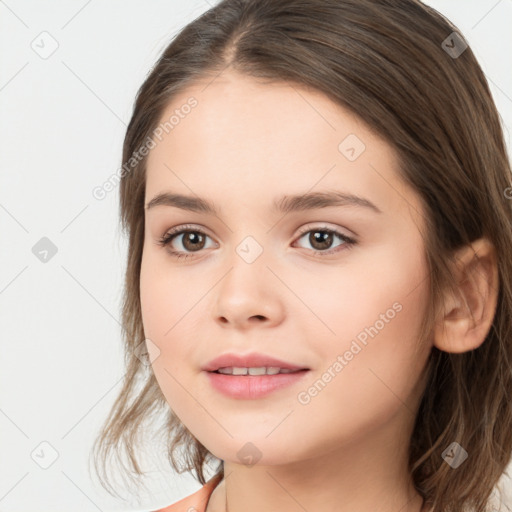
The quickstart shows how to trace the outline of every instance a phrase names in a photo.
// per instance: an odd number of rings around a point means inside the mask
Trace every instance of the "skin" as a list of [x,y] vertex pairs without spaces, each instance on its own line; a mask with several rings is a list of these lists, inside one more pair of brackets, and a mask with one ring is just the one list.
[[[430,343],[419,346],[419,326],[427,305],[429,276],[420,229],[425,223],[418,195],[399,179],[395,151],[356,117],[315,90],[284,83],[263,83],[227,70],[207,86],[207,81],[192,85],[169,104],[161,119],[166,119],[193,95],[199,104],[151,150],[147,160],[146,204],[158,193],[170,191],[209,199],[220,209],[219,217],[163,205],[146,210],[141,280],[141,304],[145,335],[160,352],[151,365],[167,402],[186,427],[213,454],[225,462],[225,478],[211,496],[206,512],[241,512],[322,510],[326,512],[382,511],[421,511],[423,499],[415,490],[407,466],[407,450],[418,405],[425,386],[424,367],[433,344],[462,352],[468,327],[459,315],[456,330],[436,332]],[[201,366],[222,353],[259,351],[311,369],[303,381],[256,400],[229,399],[212,388]],[[382,213],[358,206],[338,206],[284,214],[272,213],[270,205],[277,196],[323,190],[342,190],[371,200]],[[365,328],[375,324],[397,302],[402,308],[379,331],[307,405],[299,402],[297,396],[316,382]],[[184,235],[177,235],[169,248],[156,243],[172,228],[190,223],[208,235],[196,253],[184,244]],[[322,248],[298,230],[305,226],[321,231],[326,226],[358,240],[350,249],[336,235],[324,250],[332,253],[322,257]],[[349,161],[337,148],[348,134],[355,134],[367,147],[355,161]],[[264,251],[249,265],[235,250],[246,236],[252,236]],[[244,465],[237,453],[250,441],[262,457],[253,466]],[[470,338],[476,344],[485,334],[485,325]],[[173,257],[168,249],[190,254],[186,260]],[[484,320],[492,315],[492,299],[485,311]],[[460,304],[452,301],[450,311]]]

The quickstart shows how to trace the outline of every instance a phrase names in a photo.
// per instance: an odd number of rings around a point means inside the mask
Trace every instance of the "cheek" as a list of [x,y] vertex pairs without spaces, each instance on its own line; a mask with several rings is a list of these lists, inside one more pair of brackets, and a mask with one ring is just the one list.
[[166,254],[164,249],[145,246],[143,254],[140,275],[140,292],[141,310],[145,334],[149,338],[154,338],[163,342],[171,337],[175,330],[187,323],[187,319],[180,320],[193,305],[192,299],[195,294],[194,284],[188,282],[183,273],[178,270],[170,264],[170,256]]
[[323,432],[320,444],[312,445],[319,452],[328,451],[334,444],[367,436],[371,438],[376,431],[395,417],[410,419],[415,413],[418,381],[428,359],[429,347],[418,347],[419,327],[426,303],[428,290],[426,286],[418,286],[412,293],[404,283],[394,282],[397,301],[389,301],[393,297],[392,288],[388,287],[388,293],[379,294],[374,289],[371,302],[353,302],[350,309],[339,314],[335,329],[341,335],[317,346],[322,353],[324,364],[301,389],[302,394],[297,396],[294,417],[297,422],[307,424],[309,432]]
[[[405,400],[415,386],[428,357],[430,346],[419,346],[420,326],[426,312],[430,290],[426,264],[420,252],[409,251],[406,258],[399,260],[399,256],[381,259],[382,264],[367,271],[365,278],[359,287],[355,287],[346,311],[340,311],[336,326],[339,333],[336,354],[342,354],[348,365],[343,369],[345,384],[341,384],[336,392],[345,393],[347,386],[353,392],[345,397],[348,402],[372,403],[375,397],[381,397],[389,407],[401,405],[397,396]],[[394,262],[386,266],[385,261]]]
[[183,277],[183,273],[178,274],[166,266],[166,261],[153,254],[145,254],[141,264],[140,289],[141,311],[145,337],[158,347],[159,354],[152,362],[152,369],[164,396],[172,410],[180,419],[187,418],[187,412],[195,406],[186,390],[192,389],[194,376],[190,369],[196,362],[196,357],[194,340],[199,338],[197,333],[193,332],[194,324],[191,320],[195,313],[194,306],[199,307],[198,300],[208,289],[196,289],[197,293],[193,293],[194,287]]
[[357,339],[364,348],[374,340],[375,349],[407,350],[404,341],[413,342],[419,335],[418,328],[425,312],[428,296],[428,269],[420,245],[414,245],[411,240],[408,245],[392,244],[383,244],[379,247],[354,252],[346,259],[350,264],[327,267],[311,267],[304,272],[286,275],[286,268],[281,272],[293,286],[293,291],[307,307],[307,312],[300,303],[297,307],[304,309],[304,313],[299,320],[308,331],[312,342],[319,340],[315,345],[315,351],[326,356],[341,353],[349,349],[352,341]]
[[162,272],[162,266],[157,264],[150,256],[144,256],[141,265],[140,290],[141,311],[145,337],[150,340],[159,348],[159,356],[152,363],[157,378],[164,373],[164,367],[173,374],[176,370],[175,365],[177,360],[184,356],[180,352],[180,348],[173,343],[175,333],[179,326],[175,327],[179,319],[177,313],[181,310],[178,297],[175,291],[177,283],[172,283],[171,279]]
[[[388,247],[380,251],[373,251],[374,262],[361,261],[361,268],[352,265],[349,272],[338,271],[337,277],[333,275],[308,296],[313,309],[329,329],[324,329],[313,315],[308,315],[309,331],[315,352],[320,356],[323,366],[317,369],[322,381],[328,381],[330,376],[323,373],[330,372],[337,376],[329,381],[322,393],[323,397],[315,400],[319,402],[343,403],[351,408],[363,403],[370,404],[383,393],[391,400],[387,405],[400,404],[392,393],[405,397],[412,391],[426,362],[430,346],[419,347],[420,327],[426,311],[429,295],[429,283],[426,262],[420,249],[409,246],[406,250]],[[324,333],[315,340],[312,327],[315,323]]]
[[173,310],[169,301],[172,300],[172,294],[162,279],[157,266],[153,265],[148,257],[143,257],[141,266],[140,287],[140,292],[141,310],[145,336],[148,338],[158,340],[170,327],[169,323],[170,319],[164,312]]

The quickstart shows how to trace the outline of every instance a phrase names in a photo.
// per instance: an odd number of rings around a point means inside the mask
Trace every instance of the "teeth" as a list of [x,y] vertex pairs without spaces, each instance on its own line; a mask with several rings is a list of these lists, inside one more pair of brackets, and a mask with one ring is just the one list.
[[248,368],[248,374],[251,375],[265,375],[267,371],[265,367],[255,367],[253,368]]
[[235,375],[274,375],[280,373],[291,373],[299,370],[283,369],[278,368],[280,367],[253,367],[249,368],[245,367],[226,367],[222,368],[218,368],[218,372],[222,374]]

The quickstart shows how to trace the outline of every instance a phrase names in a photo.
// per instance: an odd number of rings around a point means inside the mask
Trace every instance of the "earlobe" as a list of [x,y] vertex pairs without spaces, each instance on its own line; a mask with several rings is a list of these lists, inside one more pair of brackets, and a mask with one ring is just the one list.
[[445,296],[441,316],[437,319],[434,329],[434,345],[442,351],[456,353],[461,353],[475,349],[483,343],[491,327],[497,306],[499,282],[498,277],[498,270],[495,247],[487,238],[481,238],[466,246],[455,253],[453,272],[458,284],[458,296],[454,297],[451,293]]

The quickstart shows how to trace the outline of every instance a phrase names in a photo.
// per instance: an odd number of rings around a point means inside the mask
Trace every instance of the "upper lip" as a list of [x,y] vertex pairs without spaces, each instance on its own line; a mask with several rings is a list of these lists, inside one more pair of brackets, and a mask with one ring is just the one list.
[[264,354],[254,353],[244,354],[226,353],[208,362],[201,370],[212,372],[225,367],[278,367],[282,369],[298,370],[309,369],[305,367],[293,364]]

